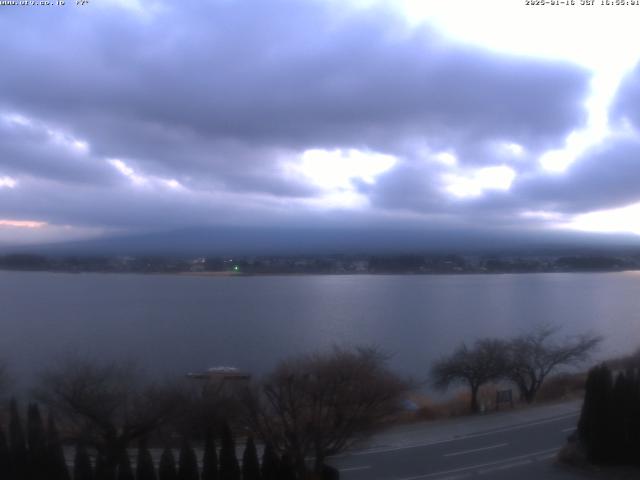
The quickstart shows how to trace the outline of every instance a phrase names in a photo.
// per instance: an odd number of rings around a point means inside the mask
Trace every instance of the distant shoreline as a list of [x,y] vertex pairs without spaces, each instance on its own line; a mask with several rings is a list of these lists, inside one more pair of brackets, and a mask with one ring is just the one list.
[[444,276],[501,275],[546,274],[607,273],[627,273],[640,272],[637,268],[610,270],[557,270],[535,271],[475,271],[453,272],[235,272],[227,271],[193,272],[188,271],[178,272],[148,271],[81,270],[31,269],[14,269],[0,268],[0,272],[31,273],[54,273],[74,275],[79,274],[94,274],[145,275],[179,276],[192,277],[218,277],[222,278],[235,277],[316,276]]
[[0,256],[0,270],[11,271],[37,271],[79,273],[118,273],[167,274],[214,277],[294,275],[439,275],[494,274],[619,272],[640,270],[640,252],[630,252],[626,254],[573,252],[565,254],[528,255],[524,254],[480,255],[441,254],[353,255],[342,254],[326,255],[183,257],[143,256],[106,256],[84,257],[75,256],[57,257],[34,254],[16,254]]

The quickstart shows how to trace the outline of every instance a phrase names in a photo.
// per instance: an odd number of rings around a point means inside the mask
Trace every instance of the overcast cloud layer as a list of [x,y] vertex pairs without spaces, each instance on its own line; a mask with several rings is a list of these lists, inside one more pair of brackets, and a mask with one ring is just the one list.
[[[382,6],[359,10],[344,3],[284,0],[211,0],[185,5],[172,2],[151,4],[143,10],[112,4],[75,8],[3,8],[0,23],[4,38],[0,82],[0,243],[42,241],[116,232],[134,233],[197,226],[313,227],[442,228],[529,230],[548,227],[573,215],[640,202],[639,141],[634,134],[618,135],[585,153],[561,175],[543,170],[538,159],[544,152],[562,147],[568,134],[585,126],[591,72],[570,63],[504,55],[446,39],[428,24],[411,29],[399,13]],[[612,121],[632,133],[640,121],[640,70],[625,80],[612,109]]]

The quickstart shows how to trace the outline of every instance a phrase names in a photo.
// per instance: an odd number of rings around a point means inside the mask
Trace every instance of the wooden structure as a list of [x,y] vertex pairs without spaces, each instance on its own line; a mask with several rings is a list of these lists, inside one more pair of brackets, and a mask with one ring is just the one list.
[[511,408],[514,408],[513,396],[511,388],[507,390],[500,390],[496,392],[496,410],[499,410],[501,404],[506,403],[510,404]]

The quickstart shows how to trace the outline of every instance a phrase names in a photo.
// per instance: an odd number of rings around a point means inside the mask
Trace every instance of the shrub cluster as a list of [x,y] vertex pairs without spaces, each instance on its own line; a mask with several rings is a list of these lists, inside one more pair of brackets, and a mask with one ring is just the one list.
[[[6,480],[295,480],[296,476],[291,459],[284,455],[280,457],[269,444],[264,447],[261,462],[252,436],[247,437],[241,464],[238,460],[233,435],[228,425],[223,426],[220,437],[221,446],[217,450],[214,436],[209,431],[205,437],[202,459],[200,463],[191,442],[187,438],[183,439],[177,460],[171,448],[165,448],[160,457],[157,468],[145,440],[141,440],[138,445],[135,464],[133,465],[128,451],[123,447],[115,468],[111,468],[103,453],[91,449],[82,443],[76,444],[72,467],[68,467],[53,417],[50,415],[46,429],[37,404],[29,404],[25,430],[16,401],[12,400],[8,425],[8,439],[4,429],[0,427],[0,478]],[[331,480],[338,479],[338,472],[328,467],[325,478]]]
[[29,404],[27,413],[26,434],[16,401],[12,400],[10,406],[10,416],[8,428],[8,440],[3,429],[0,428],[0,478],[10,480],[69,480],[69,475],[57,429],[53,417],[49,416],[46,429],[37,404]]
[[617,373],[614,381],[614,374],[609,367],[603,364],[590,370],[585,387],[585,397],[578,426],[578,438],[586,453],[587,458],[591,463],[640,465],[640,369],[631,369]]

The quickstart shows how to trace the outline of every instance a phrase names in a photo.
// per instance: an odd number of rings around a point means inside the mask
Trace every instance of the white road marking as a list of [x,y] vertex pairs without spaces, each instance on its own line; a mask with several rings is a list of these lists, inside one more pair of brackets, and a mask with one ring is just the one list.
[[447,457],[451,457],[472,453],[487,450],[503,447],[508,445],[508,443],[502,443],[500,444],[492,445],[490,446],[473,449],[456,452],[452,453],[445,454],[442,456]]
[[551,459],[556,457],[557,456],[557,452],[553,452],[548,454],[538,456],[536,459],[538,461],[543,461]]
[[469,473],[464,473],[466,474],[454,475],[445,477],[441,477],[440,479],[437,480],[459,480],[471,477],[471,474]]
[[483,475],[487,473],[491,473],[521,466],[531,464],[533,460],[527,459],[513,462],[485,469],[478,470],[478,475]]
[[560,447],[559,446],[553,448],[522,455],[507,458],[497,461],[463,467],[455,469],[409,477],[405,477],[397,480],[422,480],[445,475],[458,473],[476,469],[481,469],[487,467],[500,466],[506,464],[513,464],[519,460],[529,459],[536,456],[546,454],[557,451]]
[[356,467],[351,467],[343,468],[339,469],[340,472],[344,472],[353,471],[364,470],[369,469],[372,467],[370,466],[354,466]]
[[563,433],[575,431],[576,429],[575,425],[574,427],[566,428],[561,430]]
[[333,458],[368,455],[393,452],[447,443],[463,440],[482,437],[505,432],[521,429],[525,429],[529,427],[559,421],[578,416],[579,412],[568,414],[553,418],[525,424],[521,424],[513,426],[482,433],[472,434],[442,440],[413,444],[399,447],[379,448],[375,448],[333,456]]

